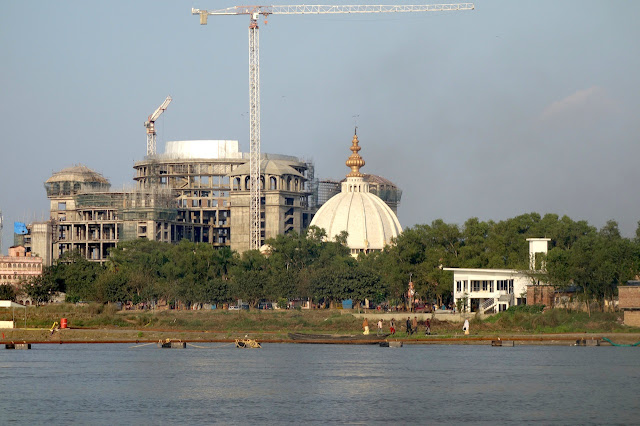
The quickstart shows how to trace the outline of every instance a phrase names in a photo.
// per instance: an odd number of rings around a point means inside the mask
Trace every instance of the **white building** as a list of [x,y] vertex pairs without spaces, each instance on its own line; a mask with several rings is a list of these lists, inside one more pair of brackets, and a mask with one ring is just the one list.
[[540,254],[547,255],[549,238],[529,238],[530,271],[523,271],[508,269],[443,268],[445,270],[454,272],[453,284],[453,295],[454,303],[457,307],[458,300],[464,300],[465,311],[472,312],[499,312],[507,309],[511,306],[526,304],[527,287],[533,284],[532,279],[528,273],[531,271],[544,269],[543,256],[536,256]]

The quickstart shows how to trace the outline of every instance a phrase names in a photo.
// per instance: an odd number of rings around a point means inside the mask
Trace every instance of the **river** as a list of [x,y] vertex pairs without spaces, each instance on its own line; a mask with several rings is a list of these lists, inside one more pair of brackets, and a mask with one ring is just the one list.
[[516,423],[561,424],[637,424],[640,420],[638,393],[640,386],[640,348],[529,346],[504,347],[451,345],[407,345],[402,348],[382,348],[374,346],[280,344],[264,344],[262,349],[237,349],[232,346],[212,343],[177,349],[160,349],[152,345],[137,347],[119,344],[34,345],[31,350],[4,350],[0,352],[1,424],[168,424],[176,422],[194,424],[274,424],[293,423],[403,424]]

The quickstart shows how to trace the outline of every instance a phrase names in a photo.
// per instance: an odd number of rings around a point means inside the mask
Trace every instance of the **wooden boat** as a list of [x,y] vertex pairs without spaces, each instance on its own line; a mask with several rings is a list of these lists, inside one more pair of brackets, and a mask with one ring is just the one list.
[[178,348],[182,349],[186,348],[186,342],[183,342],[179,340],[165,339],[167,340],[159,340],[157,344],[158,348]]
[[235,339],[235,343],[237,348],[261,348],[261,347],[260,343],[253,339],[249,339],[245,338],[246,339]]
[[332,334],[318,334],[296,333],[289,333],[288,335],[292,340],[305,343],[350,343],[373,344],[377,344],[381,341],[383,341],[391,334],[387,333],[378,335],[374,334],[365,335],[361,334],[342,335]]

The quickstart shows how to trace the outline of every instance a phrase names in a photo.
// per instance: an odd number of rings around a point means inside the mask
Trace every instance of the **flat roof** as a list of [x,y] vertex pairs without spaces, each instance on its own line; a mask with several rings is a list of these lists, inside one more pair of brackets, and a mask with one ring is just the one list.
[[9,300],[0,300],[0,308],[26,308],[26,306]]
[[464,268],[446,267],[442,270],[449,271],[467,272],[482,273],[501,273],[520,274],[524,272],[519,270],[505,269],[494,269],[472,268]]

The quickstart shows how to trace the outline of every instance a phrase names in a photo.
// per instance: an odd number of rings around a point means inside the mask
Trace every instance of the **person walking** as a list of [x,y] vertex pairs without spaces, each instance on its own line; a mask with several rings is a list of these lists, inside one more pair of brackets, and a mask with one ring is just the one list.
[[406,321],[406,328],[407,334],[408,336],[412,334],[411,320],[409,316]]
[[463,330],[465,335],[469,335],[469,328],[470,328],[469,324],[469,320],[467,319],[465,319],[463,327]]
[[390,321],[390,332],[392,335],[395,334],[396,329],[395,328],[395,320],[393,317]]
[[417,316],[414,316],[414,319],[412,321],[412,334],[415,333],[417,333],[418,329],[418,323]]
[[430,325],[430,319],[427,318],[425,322],[425,335],[429,335],[431,334]]
[[383,334],[383,322],[380,318],[377,324],[377,335],[379,336]]
[[362,324],[363,330],[363,334],[365,335],[369,335],[369,324],[367,318],[364,318],[364,320]]

